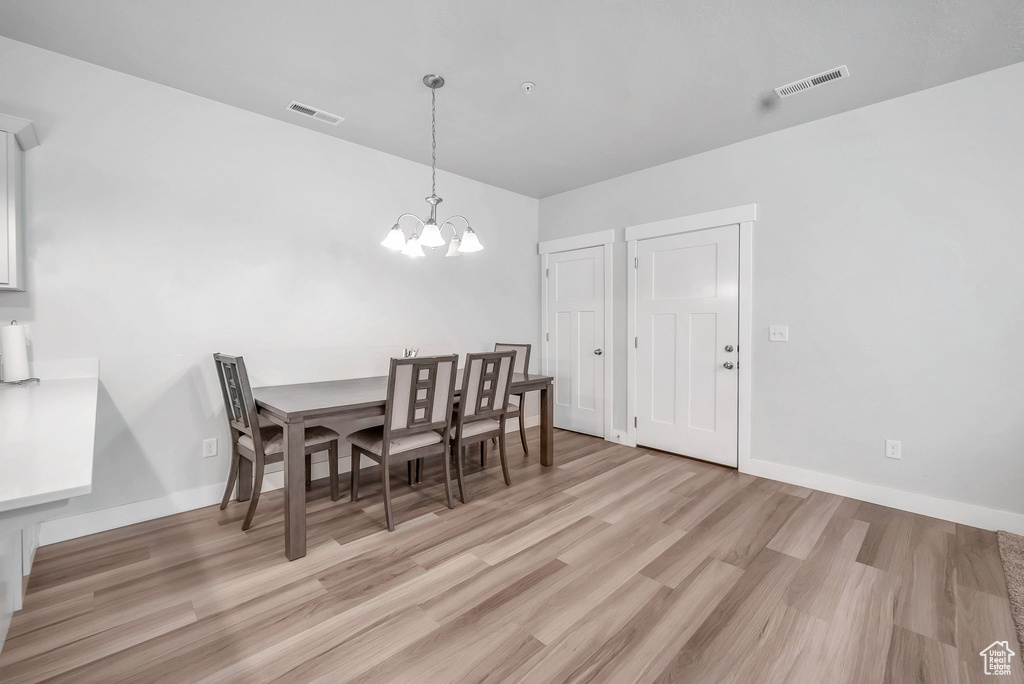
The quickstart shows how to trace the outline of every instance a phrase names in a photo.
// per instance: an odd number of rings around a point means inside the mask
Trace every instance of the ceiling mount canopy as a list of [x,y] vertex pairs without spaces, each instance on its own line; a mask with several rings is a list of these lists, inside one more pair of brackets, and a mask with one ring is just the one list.
[[[446,245],[442,232],[445,227],[452,227],[452,236],[444,256],[451,257],[466,253],[480,251],[483,247],[466,218],[460,215],[453,216],[439,225],[436,217],[437,205],[444,201],[436,195],[436,90],[444,86],[445,80],[439,75],[429,74],[423,77],[423,84],[431,89],[432,139],[432,194],[424,200],[430,205],[429,216],[425,221],[414,214],[406,213],[399,217],[382,242],[383,246],[411,257],[425,257],[423,247],[438,248]],[[405,217],[410,217],[418,224],[407,241],[401,222]],[[465,223],[465,230],[460,238],[454,223],[457,219]]]

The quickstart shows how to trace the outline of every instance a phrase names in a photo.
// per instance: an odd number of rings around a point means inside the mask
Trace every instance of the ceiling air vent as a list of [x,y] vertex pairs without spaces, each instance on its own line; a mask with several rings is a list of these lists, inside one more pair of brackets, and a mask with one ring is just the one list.
[[287,109],[332,125],[337,125],[345,119],[333,114],[293,101],[288,105]]
[[832,81],[849,77],[848,67],[844,65],[804,79],[776,88],[775,91],[780,98],[784,98],[819,86]]

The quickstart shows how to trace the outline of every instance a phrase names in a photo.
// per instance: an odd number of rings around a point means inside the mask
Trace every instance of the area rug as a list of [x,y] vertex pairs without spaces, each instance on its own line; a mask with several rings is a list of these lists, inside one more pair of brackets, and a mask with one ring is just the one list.
[[1024,537],[1000,530],[997,534],[999,549],[1011,605],[1011,611],[1016,627],[1019,644],[1024,645]]

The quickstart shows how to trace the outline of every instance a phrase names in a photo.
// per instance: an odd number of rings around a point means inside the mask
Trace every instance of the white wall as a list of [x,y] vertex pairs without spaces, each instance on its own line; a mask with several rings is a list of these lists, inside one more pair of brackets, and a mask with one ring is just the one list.
[[[421,354],[489,350],[495,340],[539,342],[539,260],[536,254],[538,201],[440,171],[437,182],[444,216],[459,212],[472,219],[486,250],[454,260],[436,254],[416,262],[378,246],[399,213],[425,210],[431,172],[428,167],[0,37],[0,112],[33,119],[42,143],[26,155],[27,193],[28,293],[0,293],[0,321],[15,318],[30,325],[33,358],[99,357],[102,368],[93,494],[71,502],[69,515],[172,495],[182,502],[205,502],[227,477],[228,433],[211,354],[218,351],[245,355],[254,384],[384,374],[390,357],[408,345],[421,348]],[[221,457],[203,460],[200,443],[206,437],[220,437]],[[410,102],[411,115],[426,116],[428,110]]]
[[[753,458],[998,510],[1024,514],[1024,369],[1019,352],[1024,331],[1024,63],[543,199],[540,208],[540,235],[545,240],[753,203],[759,207],[754,239]],[[616,243],[615,349],[626,350],[625,242]],[[614,426],[626,425],[626,354],[616,354]],[[791,326],[789,344],[767,342],[769,323]],[[903,460],[885,460],[882,447],[886,438],[903,441]],[[825,90],[800,97],[828,97]]]

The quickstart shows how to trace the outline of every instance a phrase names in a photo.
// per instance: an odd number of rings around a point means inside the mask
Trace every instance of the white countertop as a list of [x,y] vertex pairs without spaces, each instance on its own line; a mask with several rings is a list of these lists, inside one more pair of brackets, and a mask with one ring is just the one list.
[[67,499],[91,492],[96,421],[98,377],[78,377],[71,379],[44,379],[38,384],[18,386],[0,385],[0,513]]

